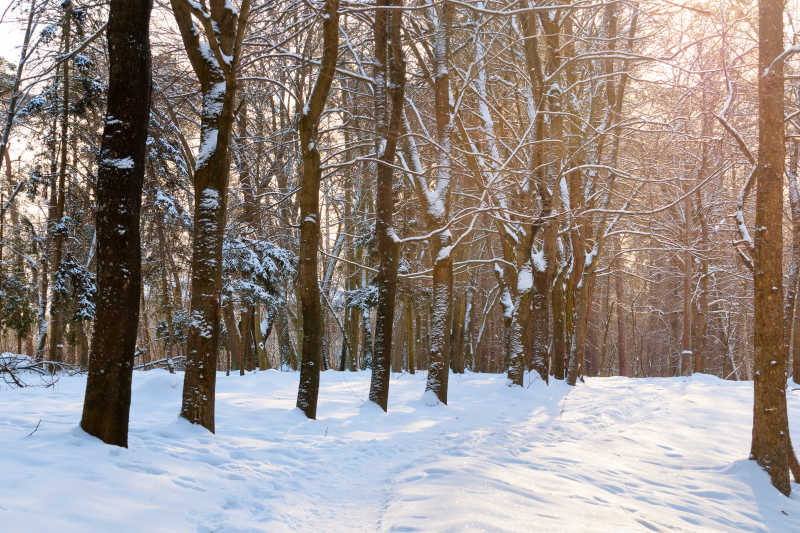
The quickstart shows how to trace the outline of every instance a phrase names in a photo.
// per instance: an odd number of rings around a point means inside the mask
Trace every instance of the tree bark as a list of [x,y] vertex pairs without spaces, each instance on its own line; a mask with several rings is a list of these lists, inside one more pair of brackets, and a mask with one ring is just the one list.
[[767,471],[774,486],[785,495],[790,495],[789,462],[793,454],[790,443],[786,399],[786,356],[783,333],[782,217],[784,152],[783,73],[783,61],[774,61],[783,51],[783,1],[759,0],[759,83],[758,87],[759,107],[759,146],[756,176],[756,227],[760,229],[755,233],[754,283],[755,320],[754,325],[754,400],[752,442],[750,457]]
[[798,161],[800,157],[800,143],[793,142],[787,170],[787,175],[789,183],[789,190],[792,226],[792,244],[791,261],[785,298],[784,341],[787,358],[791,355],[792,365],[792,375],[795,382],[800,382],[800,352],[796,349],[792,349],[792,344],[800,347],[800,334],[794,326],[796,322],[797,293],[800,286],[800,183],[798,183]]
[[[386,411],[388,404],[390,362],[392,351],[393,327],[395,308],[399,248],[395,231],[392,224],[395,195],[393,191],[393,169],[401,123],[404,102],[405,70],[401,38],[401,12],[397,9],[391,10],[385,8],[402,6],[401,0],[378,0],[374,23],[376,98],[376,130],[378,161],[377,165],[376,232],[378,267],[376,282],[378,293],[374,357],[369,395],[369,399]],[[387,72],[389,80],[387,89]]]
[[[452,173],[451,150],[452,143],[453,119],[450,104],[449,60],[450,48],[450,27],[453,15],[453,7],[449,1],[443,0],[438,22],[434,32],[434,101],[438,150],[438,166],[436,207],[429,206],[429,225],[434,227],[443,225],[447,218]],[[432,238],[430,248],[433,265],[432,298],[432,312],[430,330],[429,368],[425,391],[431,391],[441,403],[447,404],[450,349],[449,336],[452,308],[452,237],[449,231],[442,231]]]
[[619,375],[628,377],[630,373],[627,350],[627,336],[625,326],[625,310],[622,303],[625,299],[625,291],[622,272],[618,271],[614,277],[616,303],[617,329],[617,349],[618,369]]
[[681,350],[678,361],[677,375],[682,376],[690,375],[692,371],[691,366],[693,357],[692,346],[692,333],[691,317],[692,315],[690,286],[692,274],[692,255],[686,252],[683,257],[682,288],[682,303]]
[[407,360],[408,370],[410,374],[414,374],[416,362],[415,359],[415,347],[416,339],[414,333],[414,322],[413,299],[411,295],[406,297],[406,317],[407,335],[408,355]]
[[455,373],[464,374],[464,332],[466,308],[466,291],[456,298],[454,317],[452,324],[451,347],[451,370]]
[[296,405],[308,418],[315,419],[316,415],[319,387],[320,369],[322,364],[321,351],[323,321],[321,311],[317,266],[317,250],[319,246],[320,232],[319,194],[321,175],[321,162],[317,144],[319,121],[333,81],[338,54],[339,0],[325,0],[323,28],[323,52],[319,74],[313,89],[299,118],[298,126],[303,163],[299,200],[301,223],[300,238],[298,292],[300,296],[303,322],[301,371]]
[[[62,361],[64,356],[63,346],[64,326],[64,296],[59,292],[60,288],[56,281],[61,265],[65,240],[64,213],[65,213],[67,156],[69,127],[70,85],[69,60],[62,64],[62,83],[60,157],[55,222],[58,228],[54,231],[52,281],[53,295],[50,306],[50,317],[48,359],[52,361]],[[71,0],[67,0],[63,5],[64,9],[63,38],[65,55],[70,53],[70,41],[72,10]]]
[[[236,94],[236,71],[249,12],[249,0],[244,0],[238,14],[226,0],[211,0],[209,10],[199,10],[197,5],[186,0],[171,0],[172,8],[189,59],[200,83],[202,96],[200,135],[200,152],[196,160],[193,182],[194,192],[194,221],[191,272],[191,291],[190,314],[181,416],[214,432],[215,387],[220,327],[222,274],[222,248],[226,217],[228,179],[230,168],[230,142],[234,119],[234,106]],[[203,25],[208,43],[201,43],[193,16]]]
[[[549,326],[549,309],[547,303],[547,293],[551,284],[546,266],[534,264],[533,273],[532,316],[531,347],[531,359],[529,363],[529,369],[537,372],[543,381],[549,382],[548,354]],[[542,257],[549,255],[543,252]]]
[[554,281],[551,299],[551,305],[553,316],[553,338],[551,358],[551,371],[555,379],[562,380],[566,377],[565,361],[566,357],[566,322],[564,298],[564,273],[558,272]]
[[108,25],[109,61],[110,66],[108,100],[96,190],[98,206],[96,213],[97,243],[97,291],[96,316],[81,425],[85,431],[109,444],[127,447],[132,371],[139,315],[139,301],[141,281],[141,257],[139,220],[150,105],[151,83],[150,49],[148,31],[152,0],[111,0]]
[[241,362],[241,350],[242,342],[237,325],[235,317],[234,308],[232,302],[227,301],[222,309],[223,319],[227,333],[227,349],[232,360],[237,361],[240,366],[240,374],[244,374]]

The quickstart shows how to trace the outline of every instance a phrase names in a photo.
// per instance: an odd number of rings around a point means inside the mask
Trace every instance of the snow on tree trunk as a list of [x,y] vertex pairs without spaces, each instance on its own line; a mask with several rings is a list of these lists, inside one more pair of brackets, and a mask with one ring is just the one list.
[[[449,80],[450,26],[453,14],[453,5],[444,0],[436,22],[434,34],[434,99],[438,148],[437,180],[434,194],[429,197],[427,204],[429,225],[435,227],[441,227],[447,219],[452,167],[451,161],[453,118],[450,103],[450,85]],[[432,393],[439,402],[446,404],[449,372],[449,338],[451,318],[452,279],[452,236],[449,230],[440,232],[429,241],[433,266],[432,299],[432,312],[430,329],[429,370],[426,385],[426,393]]]
[[784,349],[786,353],[787,361],[792,357],[792,375],[795,382],[800,382],[800,352],[792,349],[792,338],[794,338],[796,345],[800,345],[800,333],[795,326],[796,322],[797,293],[800,288],[800,185],[798,181],[798,165],[800,161],[800,143],[793,141],[787,168],[788,187],[790,200],[792,226],[792,248],[785,302],[784,315]]
[[[60,149],[60,157],[57,193],[53,191],[57,195],[55,221],[57,228],[53,232],[53,258],[51,274],[51,284],[52,294],[50,300],[50,314],[48,360],[53,361],[63,361],[64,353],[63,347],[65,299],[57,280],[63,257],[65,241],[65,229],[63,225],[65,210],[67,166],[70,100],[70,63],[67,59],[62,66],[62,85]],[[72,12],[72,2],[68,0],[62,4],[64,11],[64,19],[62,25],[62,36],[65,56],[70,52],[70,40]]]
[[[249,0],[244,0],[239,11],[228,0],[212,0],[208,9],[188,0],[171,0],[173,12],[183,40],[186,52],[201,85],[202,101],[200,132],[200,147],[193,176],[195,215],[194,219],[191,270],[191,296],[186,361],[182,399],[181,416],[214,432],[215,381],[219,346],[222,282],[222,248],[226,217],[227,188],[230,169],[230,141],[233,124],[236,92],[236,73],[249,12]],[[206,41],[202,41],[195,20],[203,27]]]
[[322,346],[323,324],[321,312],[317,254],[320,237],[319,191],[322,170],[318,145],[318,131],[321,114],[326,103],[333,79],[338,55],[339,27],[338,0],[325,0],[323,12],[323,54],[317,79],[299,118],[298,126],[302,156],[302,168],[301,189],[299,193],[300,221],[300,235],[298,292],[300,296],[303,322],[301,372],[296,405],[309,418],[316,419],[320,372],[322,364]]
[[433,271],[432,311],[430,329],[430,358],[428,375],[426,385],[426,393],[431,393],[435,396],[428,401],[437,401],[447,405],[447,395],[449,371],[449,333],[452,291],[452,259],[449,253],[449,241],[446,236],[432,239],[439,245],[433,248],[435,260]]
[[96,315],[81,426],[87,432],[110,444],[127,447],[132,372],[139,316],[141,281],[141,251],[139,223],[150,107],[151,79],[150,47],[148,33],[152,0],[112,0],[109,9],[108,35],[110,68],[108,99],[96,190],[97,288]]
[[[400,10],[390,10],[383,7],[398,7],[402,5],[401,1],[379,0],[374,23],[375,49],[376,111],[376,147],[378,155],[377,174],[376,220],[375,229],[377,245],[378,273],[376,280],[378,291],[374,360],[369,395],[369,399],[386,411],[388,403],[390,363],[392,344],[399,251],[397,239],[392,223],[395,198],[393,190],[393,167],[401,124],[404,101],[405,69],[401,39],[401,29],[402,19]],[[389,81],[387,90],[387,71]]]

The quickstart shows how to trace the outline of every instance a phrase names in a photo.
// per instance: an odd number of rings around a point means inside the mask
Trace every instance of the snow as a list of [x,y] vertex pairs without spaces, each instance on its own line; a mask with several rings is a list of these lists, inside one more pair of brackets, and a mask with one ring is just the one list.
[[547,268],[547,262],[543,248],[538,250],[532,255],[532,259],[534,268],[539,272],[546,272]]
[[215,70],[219,71],[219,65],[213,52],[209,44],[205,42],[199,42],[199,49],[200,53],[205,61]]
[[530,291],[533,285],[533,279],[532,272],[527,264],[527,268],[522,268],[519,273],[518,277],[517,288],[518,293],[522,294]]
[[[200,148],[196,162],[196,170],[200,170],[215,153],[217,149],[219,132],[216,126],[219,117],[223,110],[227,86],[225,81],[221,81],[213,84],[203,95],[203,115],[204,119],[201,131],[201,143]],[[210,50],[206,53],[211,54]],[[206,44],[202,43],[206,48]]]
[[440,249],[434,262],[437,263],[448,260],[453,249],[455,245],[448,245],[444,246]]
[[501,303],[504,311],[504,318],[511,318],[513,313],[514,306],[512,301],[511,294],[507,288],[503,290],[501,299]]
[[238,16],[239,12],[237,8],[231,1],[232,0],[225,0],[225,2],[224,9],[230,11],[233,15]]
[[219,193],[215,190],[210,188],[206,188],[201,192],[199,206],[201,208],[210,210],[214,210],[218,209],[219,205]]
[[121,169],[132,169],[134,166],[134,162],[132,157],[128,156],[123,158],[104,158],[101,162],[102,165],[108,167],[115,167]]
[[218,129],[209,129],[204,131],[203,129],[200,149],[196,163],[196,170],[200,170],[214,154],[216,152],[218,141]]
[[214,120],[221,114],[224,106],[225,96],[227,89],[226,81],[220,81],[211,85],[208,91],[203,96],[203,111],[204,115]]
[[212,339],[212,330],[211,326],[201,311],[196,310],[191,312],[191,319],[189,323],[190,327],[198,330],[198,335],[205,339]]
[[425,405],[429,407],[434,407],[438,406],[443,405],[436,394],[433,390],[425,390],[422,400]]
[[563,177],[559,180],[560,194],[560,198],[562,202],[567,210],[571,209],[570,204],[570,200],[568,186],[565,178]]
[[428,196],[428,212],[429,216],[436,220],[441,220],[445,215],[446,211],[443,199],[435,193],[430,193]]
[[[768,477],[747,456],[750,442],[752,382],[725,382],[710,376],[650,379],[592,378],[572,389],[559,382],[548,387],[536,380],[523,387],[506,387],[503,374],[450,375],[449,406],[425,404],[425,373],[392,375],[388,415],[366,401],[369,373],[322,372],[318,421],[308,420],[294,407],[299,374],[272,371],[217,377],[217,435],[177,418],[183,376],[158,370],[134,373],[129,449],[107,446],[78,429],[86,377],[62,377],[52,388],[0,389],[0,523],[4,532],[146,531],[150,532],[419,531],[532,531],[602,532],[613,531],[800,531],[800,485],[789,500],[770,487]],[[800,420],[800,395],[790,396],[790,420]]]
[[396,244],[401,244],[403,243],[402,239],[400,239],[396,232],[394,228],[390,226],[390,227],[387,228],[387,233],[392,242]]

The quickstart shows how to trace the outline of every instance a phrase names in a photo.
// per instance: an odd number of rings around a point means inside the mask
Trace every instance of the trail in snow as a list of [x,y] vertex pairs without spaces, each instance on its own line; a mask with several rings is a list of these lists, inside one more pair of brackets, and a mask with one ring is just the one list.
[[[562,383],[508,389],[502,376],[475,374],[451,377],[450,406],[429,407],[421,400],[426,375],[392,375],[388,416],[365,400],[370,382],[367,373],[323,372],[318,421],[310,421],[294,408],[297,374],[269,371],[243,377],[218,375],[217,436],[177,419],[182,376],[155,371],[135,373],[129,450],[106,446],[77,429],[85,378],[62,378],[53,389],[0,390],[0,530],[9,532],[64,531],[232,532],[261,531],[800,531],[800,493],[787,500],[770,487],[767,476],[747,459],[753,384],[725,382],[711,377],[656,379],[597,378],[571,389]],[[800,420],[800,399],[790,397],[790,418]]]

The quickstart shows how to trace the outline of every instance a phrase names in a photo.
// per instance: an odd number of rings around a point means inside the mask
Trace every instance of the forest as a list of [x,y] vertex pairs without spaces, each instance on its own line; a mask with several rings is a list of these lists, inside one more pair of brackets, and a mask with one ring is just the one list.
[[[382,412],[362,411],[360,424],[384,428],[395,404],[405,409],[439,408],[454,432],[487,429],[482,410],[515,408],[512,418],[584,398],[587,414],[673,387],[660,401],[682,413],[683,385],[704,390],[703,410],[719,402],[738,406],[745,448],[736,452],[769,475],[757,492],[779,507],[800,475],[790,436],[793,386],[800,381],[800,2],[793,0],[12,0],[1,5],[0,90],[0,382],[1,405],[8,413],[31,401],[33,422],[47,420],[48,389],[68,391],[72,425],[107,444],[134,449],[137,383],[151,383],[173,403],[156,406],[192,425],[185,439],[223,438],[232,414],[279,390],[303,416],[278,418],[291,429],[326,420],[325,405],[346,404],[342,386]],[[681,524],[686,530],[797,530],[780,522]],[[435,531],[472,529],[428,520],[414,527],[384,523],[375,530]],[[197,531],[282,531],[281,527],[203,523]],[[564,530],[624,531],[650,527],[644,522],[626,526],[609,520],[588,528],[571,525]],[[322,530],[348,530],[348,524],[322,521]],[[709,432],[716,422],[710,413],[697,430]],[[618,415],[619,424],[654,402]],[[459,429],[454,412],[475,426]],[[294,526],[311,530],[307,516]],[[106,530],[100,522],[81,530]]]

